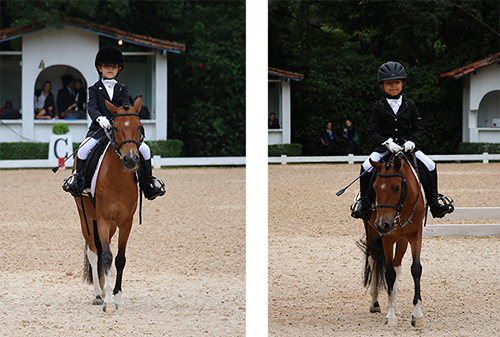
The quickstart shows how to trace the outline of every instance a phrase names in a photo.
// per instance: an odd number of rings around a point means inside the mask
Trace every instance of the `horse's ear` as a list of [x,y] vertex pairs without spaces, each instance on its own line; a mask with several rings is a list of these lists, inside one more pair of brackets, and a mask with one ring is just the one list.
[[402,163],[402,162],[400,158],[396,156],[394,160],[394,166],[395,170],[399,171],[401,169]]
[[136,98],[133,106],[133,110],[137,112],[138,114],[141,109],[142,103],[142,95],[141,95]]
[[378,171],[380,172],[380,171],[382,164],[378,162],[374,161],[370,158],[369,159],[370,163],[372,166],[373,167]]
[[116,115],[118,109],[115,105],[108,101],[109,100],[104,99],[105,104],[109,111],[114,115]]

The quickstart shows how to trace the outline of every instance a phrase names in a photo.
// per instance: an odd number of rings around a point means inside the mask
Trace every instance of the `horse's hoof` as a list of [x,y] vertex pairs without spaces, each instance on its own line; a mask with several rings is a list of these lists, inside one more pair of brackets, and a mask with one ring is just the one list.
[[380,313],[381,311],[380,306],[377,300],[373,305],[374,306],[370,306],[370,312],[373,313]]
[[99,295],[97,295],[96,298],[93,299],[92,304],[95,305],[103,305],[104,302],[101,296]]
[[425,324],[423,315],[422,317],[415,318],[412,314],[411,321],[411,325],[416,328],[419,329],[419,328],[423,328]]
[[397,318],[393,317],[389,318],[386,317],[385,324],[389,326],[396,326],[397,324]]
[[104,303],[103,307],[103,311],[106,313],[112,313],[116,312],[117,308],[117,307],[115,303],[107,303],[109,304]]

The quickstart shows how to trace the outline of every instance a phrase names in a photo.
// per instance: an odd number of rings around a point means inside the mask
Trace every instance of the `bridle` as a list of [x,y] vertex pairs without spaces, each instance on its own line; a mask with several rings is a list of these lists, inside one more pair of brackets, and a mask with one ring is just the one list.
[[[112,145],[116,154],[120,159],[121,160],[122,159],[122,155],[120,154],[119,150],[121,146],[128,142],[135,143],[138,149],[140,149],[139,148],[143,142],[145,137],[144,134],[144,128],[141,123],[140,128],[141,137],[139,141],[139,142],[134,139],[127,139],[121,142],[117,145],[115,136],[115,132],[109,133],[107,129],[104,129],[105,132],[107,137]],[[121,114],[116,114],[111,120],[111,124],[113,132],[115,129],[113,125],[114,120],[119,117],[124,116],[135,116],[139,118],[138,114],[136,113],[119,113]]]
[[[399,225],[402,229],[409,223],[413,223],[411,220],[415,213],[421,193],[421,189],[419,187],[419,193],[417,197],[416,201],[411,214],[408,219],[404,219],[405,223],[401,225],[399,220],[401,215],[403,206],[406,200],[408,191],[408,185],[405,177],[403,173],[402,173],[388,174],[377,174],[377,177],[385,178],[400,177],[401,179],[400,197],[397,205],[389,204],[379,204],[377,203],[375,207],[378,213],[378,208],[383,207],[387,207],[396,209],[396,215],[394,219],[394,224],[395,226]],[[390,166],[393,161],[393,157],[389,162],[386,166]]]

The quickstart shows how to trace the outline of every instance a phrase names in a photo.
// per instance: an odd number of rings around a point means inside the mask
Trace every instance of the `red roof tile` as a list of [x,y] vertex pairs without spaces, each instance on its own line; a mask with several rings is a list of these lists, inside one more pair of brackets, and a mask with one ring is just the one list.
[[282,70],[275,68],[268,67],[268,74],[291,79],[298,80],[303,80],[304,76],[303,74],[295,73],[288,71]]
[[440,75],[440,77],[452,77],[458,79],[464,76],[480,69],[488,66],[496,62],[500,62],[500,52],[495,54],[491,55],[484,59],[462,67]]
[[[124,40],[133,44],[141,45],[157,49],[173,52],[178,52],[185,51],[185,44],[177,43],[142,35],[127,32],[95,23],[88,22],[80,19],[68,17],[63,17],[62,22],[63,24],[94,32],[101,35]],[[8,40],[28,34],[40,29],[44,28],[44,24],[38,23],[25,26],[11,27],[0,30],[0,41]]]

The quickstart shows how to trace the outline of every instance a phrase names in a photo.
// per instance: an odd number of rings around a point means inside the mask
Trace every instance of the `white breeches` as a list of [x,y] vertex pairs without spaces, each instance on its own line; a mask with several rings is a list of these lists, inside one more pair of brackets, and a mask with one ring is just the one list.
[[[382,153],[374,152],[363,162],[362,166],[365,171],[369,171],[370,172],[373,168],[370,163],[369,158],[370,160],[371,157],[372,161],[378,162],[383,157],[389,153],[389,150],[386,151]],[[421,162],[425,164],[429,171],[431,171],[435,170],[436,166],[434,162],[427,156],[421,151],[420,150],[416,152],[416,156]]]
[[[84,142],[85,144],[79,149],[77,157],[82,160],[86,160],[91,151],[97,144],[100,140],[101,139],[96,139],[88,137]],[[139,151],[142,155],[145,160],[149,160],[151,158],[151,154],[149,146],[145,143],[142,143],[140,147],[139,146]]]

